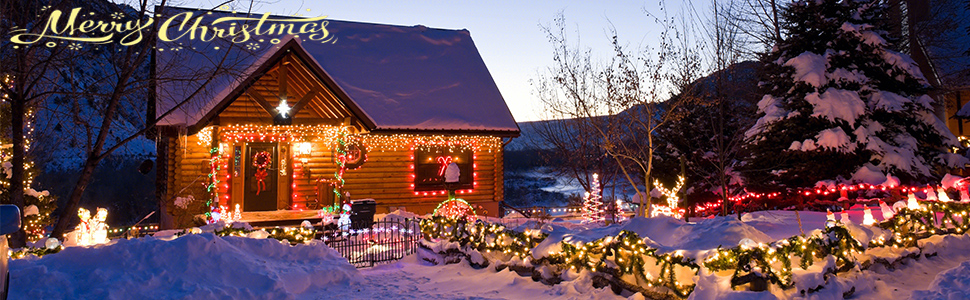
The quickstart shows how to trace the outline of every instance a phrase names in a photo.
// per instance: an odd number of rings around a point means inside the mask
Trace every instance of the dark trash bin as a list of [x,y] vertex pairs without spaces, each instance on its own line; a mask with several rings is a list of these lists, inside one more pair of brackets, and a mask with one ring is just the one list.
[[361,199],[359,200],[352,200],[352,213],[350,217],[352,230],[353,229],[357,230],[365,228],[370,228],[374,222],[374,215],[376,211],[376,201],[373,199]]

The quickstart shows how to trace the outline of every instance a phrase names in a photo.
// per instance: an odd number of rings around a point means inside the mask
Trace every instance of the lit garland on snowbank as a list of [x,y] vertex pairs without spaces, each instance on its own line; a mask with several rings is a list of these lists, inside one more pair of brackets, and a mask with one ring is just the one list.
[[[901,208],[893,217],[874,226],[891,231],[889,235],[875,237],[865,246],[853,237],[843,225],[834,222],[818,233],[810,236],[796,236],[768,244],[746,243],[730,248],[713,250],[701,264],[712,272],[732,271],[731,282],[734,288],[760,279],[785,289],[796,285],[792,276],[793,265],[806,270],[816,263],[826,263],[830,256],[835,266],[822,272],[826,274],[835,274],[869,266],[870,262],[859,262],[859,255],[870,249],[886,247],[900,248],[915,247],[918,240],[941,234],[965,234],[970,228],[970,203],[922,201],[919,209]],[[562,251],[536,259],[532,250],[548,236],[537,231],[517,232],[500,225],[477,222],[471,223],[460,219],[434,217],[421,221],[421,228],[426,240],[448,240],[483,253],[499,252],[525,260],[537,267],[541,264],[556,266],[561,270],[585,270],[610,274],[615,278],[621,278],[627,284],[647,290],[662,287],[671,291],[679,297],[686,298],[694,290],[694,282],[679,282],[677,278],[690,278],[698,274],[699,268],[692,258],[684,256],[678,251],[658,255],[657,250],[644,245],[643,240],[634,233],[626,231],[583,244],[560,243]],[[652,273],[647,269],[660,266],[660,272]],[[626,279],[635,277],[634,283]]]
[[26,257],[31,256],[41,257],[45,255],[58,253],[65,248],[61,245],[57,245],[53,247],[42,247],[38,248],[34,247],[28,247],[22,248],[15,250],[8,250],[8,257],[11,259],[21,259]]
[[[292,244],[302,243],[306,243],[314,239],[316,231],[312,228],[297,227],[297,228],[288,227],[282,228],[279,227],[253,230],[254,229],[236,228],[227,223],[226,227],[212,232],[218,236],[227,236],[248,237],[250,233],[262,230],[266,231],[269,235],[265,237],[288,242]],[[196,234],[203,233],[197,228],[192,229],[186,229],[176,234],[176,236],[182,236],[188,234]]]
[[792,264],[794,258],[798,258],[798,265],[803,269],[808,269],[817,259],[821,260],[831,255],[835,257],[836,268],[831,272],[835,273],[848,271],[856,265],[854,255],[865,251],[860,243],[851,236],[846,228],[839,226],[833,226],[825,229],[820,235],[806,237],[796,236],[767,245],[762,244],[752,245],[741,245],[728,249],[718,249],[716,253],[705,260],[704,265],[713,272],[729,270],[734,270],[731,281],[733,287],[751,282],[753,278],[760,277],[783,288],[788,288],[794,285],[792,277]]
[[[686,269],[691,271],[690,277],[695,276],[699,267],[692,259],[684,256],[679,252],[659,254],[656,249],[645,246],[641,238],[632,232],[622,231],[615,236],[608,236],[595,241],[576,245],[565,242],[561,242],[562,251],[535,260],[532,250],[549,235],[538,231],[520,232],[510,230],[502,225],[475,222],[471,223],[460,219],[441,217],[432,217],[421,222],[421,228],[426,240],[443,239],[458,243],[463,246],[467,245],[481,253],[497,252],[523,259],[531,259],[534,264],[548,263],[559,266],[561,271],[585,269],[594,272],[608,273],[618,278],[628,275],[637,276],[635,282],[626,282],[631,285],[638,286],[637,282],[646,283],[648,288],[661,288],[669,290],[680,297],[686,297],[693,291],[694,282],[681,282],[681,278],[690,278],[677,275],[676,271]],[[659,267],[659,272],[653,274],[645,269],[649,267]]]

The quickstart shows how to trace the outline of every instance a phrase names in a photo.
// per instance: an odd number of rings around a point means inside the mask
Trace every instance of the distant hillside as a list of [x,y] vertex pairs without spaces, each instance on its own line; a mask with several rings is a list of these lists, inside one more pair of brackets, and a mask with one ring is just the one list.
[[[695,96],[713,93],[716,76],[724,76],[727,82],[721,92],[727,95],[729,99],[742,102],[746,105],[755,106],[761,98],[757,85],[758,81],[757,73],[760,69],[762,63],[754,61],[746,61],[732,65],[725,69],[699,79],[692,84],[701,88],[694,89]],[[546,148],[541,138],[536,133],[538,126],[554,126],[561,122],[565,122],[568,120],[547,120],[542,121],[518,122],[521,133],[519,137],[512,140],[507,147],[507,151],[516,151],[528,149]],[[640,107],[634,107],[626,110],[620,114],[628,113],[632,110],[640,109]]]

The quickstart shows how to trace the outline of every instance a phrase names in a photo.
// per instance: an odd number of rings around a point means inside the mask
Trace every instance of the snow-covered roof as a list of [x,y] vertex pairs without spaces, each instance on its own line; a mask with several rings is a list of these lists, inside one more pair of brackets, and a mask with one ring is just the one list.
[[[160,79],[156,85],[157,99],[156,116],[161,115],[195,93],[192,99],[161,120],[158,125],[196,126],[212,109],[247,86],[247,81],[266,72],[273,58],[293,45],[306,53],[316,66],[311,66],[322,82],[332,81],[337,95],[375,130],[436,130],[500,132],[517,134],[518,128],[509,109],[476,48],[467,30],[434,29],[423,26],[401,26],[330,20],[327,29],[335,39],[328,43],[306,40],[296,36],[268,36],[258,36],[259,40],[238,44],[221,41],[202,42],[195,40],[159,43],[155,69]],[[225,12],[213,12],[213,16],[205,16],[210,21],[229,14]],[[166,8],[165,16],[186,10],[177,8]],[[204,85],[221,61],[227,67],[219,68],[208,84]]]

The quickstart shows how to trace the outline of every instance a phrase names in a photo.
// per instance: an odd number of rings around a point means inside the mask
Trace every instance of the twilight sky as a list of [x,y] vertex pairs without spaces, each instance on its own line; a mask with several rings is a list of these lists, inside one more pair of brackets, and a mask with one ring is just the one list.
[[[569,34],[574,44],[578,41],[584,47],[589,47],[599,57],[607,59],[611,49],[606,31],[611,24],[616,27],[621,39],[632,46],[655,44],[659,28],[646,12],[661,15],[660,1],[550,1],[510,1],[506,0],[469,2],[463,1],[386,1],[366,0],[320,1],[278,0],[274,2],[256,2],[252,12],[282,15],[301,14],[308,17],[327,15],[331,19],[400,25],[423,25],[434,28],[468,29],[485,62],[517,121],[538,120],[543,105],[534,94],[530,81],[552,64],[552,47],[539,25],[549,25],[560,10],[565,15]],[[221,0],[190,0],[185,3],[172,3],[176,6],[210,8],[224,2]],[[675,14],[679,12],[686,1],[667,1],[668,10]],[[233,8],[246,11],[250,1],[237,0]]]

